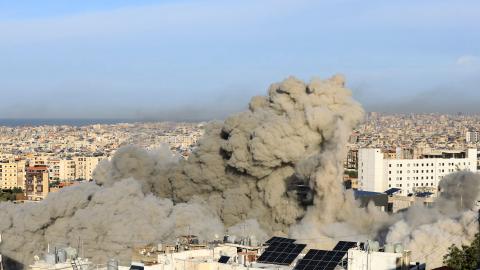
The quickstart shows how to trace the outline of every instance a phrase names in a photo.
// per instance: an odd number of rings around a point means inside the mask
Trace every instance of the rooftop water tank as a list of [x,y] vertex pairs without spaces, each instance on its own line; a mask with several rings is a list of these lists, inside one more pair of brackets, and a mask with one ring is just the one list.
[[45,255],[45,260],[47,264],[54,265],[56,264],[56,256],[55,254],[51,254],[49,253]]
[[380,247],[379,242],[375,241],[369,240],[367,241],[368,251],[377,252],[378,252]]
[[118,270],[118,261],[115,259],[110,259],[107,264],[107,270]]
[[68,247],[63,249],[66,253],[66,258],[70,260],[72,260],[76,258],[77,258],[78,254],[76,249],[71,247]]
[[395,253],[402,253],[404,252],[404,248],[402,244],[397,243],[396,245],[395,243],[394,249]]
[[392,244],[386,244],[384,248],[384,251],[387,253],[394,253],[395,251],[394,245]]
[[250,237],[250,246],[257,246],[258,244],[258,242],[255,236],[253,235],[251,236]]
[[59,263],[65,263],[67,259],[67,254],[65,250],[63,249],[58,249],[57,252],[57,258]]

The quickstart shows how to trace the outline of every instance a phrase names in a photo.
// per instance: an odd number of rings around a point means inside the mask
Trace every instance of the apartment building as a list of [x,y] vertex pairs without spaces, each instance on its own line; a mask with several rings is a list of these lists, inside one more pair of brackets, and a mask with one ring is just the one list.
[[96,167],[98,164],[103,158],[104,157],[75,157],[73,158],[75,165],[75,178],[78,179],[91,180],[93,176],[93,172]]
[[75,173],[76,173],[75,165],[75,161],[73,160],[62,159],[59,163],[59,171],[58,173],[60,182],[61,181],[71,181],[76,179]]
[[37,165],[32,167],[28,167],[26,170],[25,191],[25,194],[28,200],[34,200],[32,201],[43,200],[48,195],[49,191],[49,177],[48,166]]
[[454,172],[463,170],[477,172],[477,149],[469,149],[465,151],[456,151],[448,150],[431,152],[423,155],[417,159],[403,159],[393,158],[391,154],[385,155],[379,148],[361,148],[359,151],[359,166],[358,173],[359,189],[368,191],[383,192],[391,188],[400,188],[402,195],[421,192],[430,192],[436,194],[440,180],[447,175]]
[[4,160],[0,162],[0,189],[12,189],[20,186],[23,190],[25,179],[25,160]]
[[466,143],[475,143],[479,142],[479,133],[476,131],[471,130],[467,130],[465,133],[465,139]]

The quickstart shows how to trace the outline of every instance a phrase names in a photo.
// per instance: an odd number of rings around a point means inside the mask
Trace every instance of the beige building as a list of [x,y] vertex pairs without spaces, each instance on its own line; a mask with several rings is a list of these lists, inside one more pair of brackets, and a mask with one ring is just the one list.
[[92,175],[94,170],[98,164],[103,158],[104,157],[74,157],[75,167],[75,178],[78,179],[90,180],[92,179]]
[[25,190],[25,194],[28,200],[32,200],[34,201],[41,200],[45,199],[49,192],[49,175],[48,168],[49,167],[45,166],[38,165],[33,167],[28,167],[26,171]]
[[25,160],[5,160],[0,163],[0,189],[12,189],[18,187],[23,189],[25,180]]
[[76,165],[74,160],[60,160],[59,167],[59,180],[62,181],[70,181],[75,180],[76,176],[75,178],[76,168],[75,170]]

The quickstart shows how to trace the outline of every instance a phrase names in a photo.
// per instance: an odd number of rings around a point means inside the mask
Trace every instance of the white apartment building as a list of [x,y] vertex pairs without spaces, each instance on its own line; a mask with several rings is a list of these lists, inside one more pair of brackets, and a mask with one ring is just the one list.
[[468,129],[465,133],[465,137],[466,143],[477,143],[479,140],[479,133],[476,131],[468,131]]
[[465,170],[475,172],[477,171],[477,149],[469,149],[465,151],[438,151],[422,155],[420,159],[404,159],[386,158],[381,149],[371,148],[361,148],[358,154],[358,173],[359,189],[368,191],[383,192],[391,188],[398,188],[402,190],[400,194],[405,195],[416,192],[431,192],[435,194],[438,189],[438,185],[440,181],[444,176],[457,171]]

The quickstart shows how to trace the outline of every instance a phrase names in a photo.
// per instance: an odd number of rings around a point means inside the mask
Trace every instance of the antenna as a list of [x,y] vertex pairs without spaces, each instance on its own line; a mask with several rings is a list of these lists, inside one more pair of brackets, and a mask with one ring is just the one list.
[[80,251],[81,246],[80,242],[81,244],[81,239],[79,235],[78,240],[78,246],[77,250],[79,255],[80,255],[81,249]]
[[[480,238],[480,208],[479,206],[478,213],[478,232]],[[478,258],[477,261],[477,269],[480,269],[480,256],[476,257]]]

